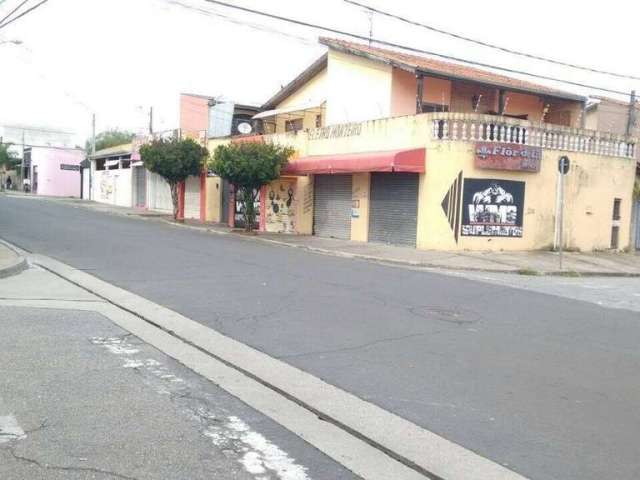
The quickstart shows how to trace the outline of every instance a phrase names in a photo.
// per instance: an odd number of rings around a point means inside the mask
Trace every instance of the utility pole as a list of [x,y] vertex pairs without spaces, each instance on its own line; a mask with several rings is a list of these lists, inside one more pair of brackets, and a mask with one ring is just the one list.
[[627,136],[631,136],[632,131],[636,124],[636,91],[632,89],[630,96],[630,100],[626,133]]
[[22,133],[22,155],[21,162],[20,179],[21,183],[22,181],[23,191],[24,189],[25,168],[24,170],[25,163],[25,133],[23,128]]
[[[91,156],[94,156],[96,151],[96,116],[94,112],[92,115],[92,129],[91,152]],[[89,200],[92,200],[92,169],[93,160],[90,157],[89,162]]]
[[151,105],[149,112],[149,132],[152,136],[153,134],[153,108]]
[[91,151],[91,155],[95,155],[96,143],[96,117],[95,112],[92,116],[92,134]]

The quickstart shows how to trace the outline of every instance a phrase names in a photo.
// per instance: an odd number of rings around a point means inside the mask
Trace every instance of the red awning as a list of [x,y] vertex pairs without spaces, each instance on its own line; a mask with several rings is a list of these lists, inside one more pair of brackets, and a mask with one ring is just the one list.
[[303,157],[289,163],[282,173],[291,175],[324,174],[354,173],[363,172],[398,172],[425,173],[425,148],[419,149],[401,150],[332,155]]

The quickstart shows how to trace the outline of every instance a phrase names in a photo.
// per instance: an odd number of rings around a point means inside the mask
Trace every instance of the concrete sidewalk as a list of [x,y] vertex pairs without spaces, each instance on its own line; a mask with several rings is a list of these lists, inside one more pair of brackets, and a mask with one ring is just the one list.
[[429,268],[459,271],[471,271],[520,274],[525,275],[607,276],[640,277],[640,255],[636,253],[601,252],[591,253],[565,252],[563,256],[563,269],[559,269],[559,256],[557,252],[545,251],[519,252],[502,251],[498,252],[480,251],[447,251],[419,250],[413,248],[319,237],[306,235],[295,235],[264,233],[258,233],[254,236],[250,236],[221,224],[204,224],[194,221],[187,221],[183,224],[178,224],[169,219],[165,219],[170,223],[217,233],[232,234],[245,238],[286,246],[300,248],[319,253],[419,268]]
[[183,223],[175,223],[169,213],[116,206],[78,199],[67,198],[37,197],[44,200],[54,201],[105,213],[135,217],[146,217],[167,222],[173,225],[221,234],[234,234],[243,239],[267,242],[284,246],[300,248],[319,253],[350,258],[354,258],[418,268],[429,268],[458,271],[471,271],[505,273],[528,275],[605,276],[640,277],[640,254],[608,252],[589,253],[565,252],[562,271],[559,267],[559,257],[557,252],[545,251],[518,252],[508,251],[493,252],[485,251],[445,251],[419,250],[412,248],[301,235],[258,233],[254,236],[248,236],[225,225],[188,220]]

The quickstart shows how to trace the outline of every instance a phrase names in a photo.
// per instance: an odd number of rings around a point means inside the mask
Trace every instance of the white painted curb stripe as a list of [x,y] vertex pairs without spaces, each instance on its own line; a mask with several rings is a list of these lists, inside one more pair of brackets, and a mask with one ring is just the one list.
[[[41,255],[30,255],[34,262],[108,300],[118,306],[136,314],[256,378],[268,385],[356,434],[419,470],[447,480],[525,480],[522,476],[463,447],[447,440],[398,416],[335,387],[311,375],[217,332],[173,311],[62,263]],[[199,351],[197,357],[199,363],[208,357]],[[402,478],[391,475],[385,479]],[[242,392],[238,392],[239,398],[243,398]]]

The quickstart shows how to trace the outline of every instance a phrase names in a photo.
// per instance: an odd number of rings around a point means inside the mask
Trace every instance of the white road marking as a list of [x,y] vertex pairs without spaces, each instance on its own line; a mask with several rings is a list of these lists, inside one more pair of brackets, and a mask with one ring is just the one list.
[[95,337],[90,340],[94,344],[103,346],[113,353],[117,355],[129,355],[139,353],[139,350],[128,344],[121,338],[117,337],[102,338],[100,337]]
[[[202,434],[211,439],[214,445],[222,450],[227,450],[231,448],[236,451],[242,452],[239,462],[247,472],[255,476],[257,480],[310,480],[306,473],[307,468],[299,465],[286,453],[259,433],[252,430],[246,423],[236,416],[229,416],[227,423],[207,427]],[[141,351],[121,337],[92,337],[91,342],[96,345],[102,346],[112,353],[123,357],[123,368],[136,368],[145,370],[164,382],[177,383],[184,383],[183,379],[173,374],[169,373],[169,369],[156,360],[130,357]],[[170,390],[162,386],[155,390],[160,394],[171,394]],[[215,414],[208,412],[199,412],[201,416],[216,418]]]
[[219,448],[225,450],[231,450],[243,452],[239,461],[247,472],[255,476],[257,480],[270,480],[274,478],[285,480],[310,480],[306,468],[298,464],[286,453],[259,433],[254,431],[243,421],[239,417],[229,416],[227,422],[209,426],[203,433]]
[[16,419],[13,415],[8,415],[6,416],[0,416],[0,444],[5,443],[16,440],[21,440],[27,437],[23,429],[21,428]]

